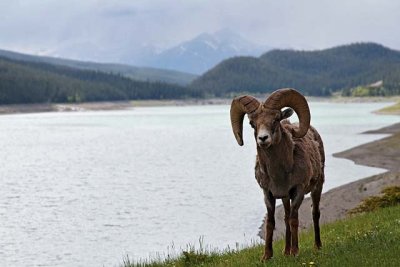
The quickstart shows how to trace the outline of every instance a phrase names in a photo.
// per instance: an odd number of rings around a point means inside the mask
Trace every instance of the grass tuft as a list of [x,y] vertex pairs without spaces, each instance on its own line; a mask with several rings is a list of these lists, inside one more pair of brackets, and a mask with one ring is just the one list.
[[396,104],[386,107],[383,108],[377,111],[377,113],[384,114],[400,114],[400,102],[397,102]]
[[378,209],[381,208],[398,205],[400,204],[400,187],[398,186],[393,186],[385,188],[381,191],[382,195],[376,196],[372,196],[364,200],[355,208],[349,211],[349,214],[355,214],[365,212],[370,212]]

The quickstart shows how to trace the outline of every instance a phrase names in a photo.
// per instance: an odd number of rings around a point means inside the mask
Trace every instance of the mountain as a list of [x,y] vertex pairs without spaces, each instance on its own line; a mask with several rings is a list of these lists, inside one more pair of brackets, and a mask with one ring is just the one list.
[[146,67],[138,67],[127,65],[119,64],[101,63],[89,62],[74,60],[52,57],[28,55],[4,50],[0,50],[0,56],[3,57],[15,60],[20,60],[28,62],[39,62],[75,68],[85,70],[92,70],[123,75],[123,76],[137,80],[144,81],[163,82],[183,85],[187,85],[198,76],[191,74],[177,71]]
[[197,74],[203,73],[221,61],[228,58],[239,55],[244,56],[259,56],[263,52],[271,48],[254,44],[246,40],[239,35],[227,29],[212,34],[204,33],[191,40],[182,43],[176,46],[159,53],[148,59],[138,63],[142,65],[150,66],[165,69],[175,70]]
[[135,81],[120,75],[110,74],[93,70],[84,70],[58,65],[40,62],[24,61],[12,59],[0,56],[0,104],[50,103],[59,102],[81,102],[122,100],[139,99],[173,99],[189,97],[200,97],[199,93],[191,90],[182,86],[156,82]]
[[270,92],[278,88],[291,87],[297,88],[305,94],[312,95],[328,95],[336,91],[361,85],[366,85],[382,80],[388,94],[400,94],[400,52],[374,43],[356,43],[358,44],[345,45],[323,50],[314,51],[272,50],[258,57],[236,57],[225,60],[192,82],[190,87],[208,95],[223,96],[231,92],[248,92],[259,93]]
[[[100,45],[96,43],[85,41],[75,41],[66,42],[53,49],[46,52],[47,56],[67,58],[80,59],[87,61],[103,62],[115,62],[120,64],[138,66],[144,66],[159,69],[163,69],[198,75],[203,73],[211,68],[223,60],[235,56],[259,56],[264,52],[272,49],[271,47],[254,44],[229,29],[224,29],[213,33],[203,33],[190,40],[181,43],[172,47],[168,47],[164,44],[134,43],[128,41],[124,43],[118,43],[106,49]],[[182,84],[195,76],[189,76]],[[142,75],[135,76],[136,79],[143,77]],[[173,73],[168,76],[173,76],[177,73]],[[153,75],[149,78],[154,81]],[[168,82],[172,82],[169,80],[162,80]]]

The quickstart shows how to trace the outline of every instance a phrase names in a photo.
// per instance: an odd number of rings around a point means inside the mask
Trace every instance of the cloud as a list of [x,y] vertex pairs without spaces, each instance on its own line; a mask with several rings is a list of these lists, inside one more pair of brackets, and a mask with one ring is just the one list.
[[112,17],[118,17],[116,18],[125,17],[133,17],[137,15],[138,15],[138,11],[136,9],[128,7],[119,7],[115,8],[111,8],[103,11],[103,15],[107,17],[107,16]]
[[62,48],[68,51],[68,46],[76,48],[81,44],[94,45],[103,51],[122,49],[129,46],[133,50],[145,44],[167,47],[192,38],[203,32],[214,32],[223,28],[229,28],[257,43],[273,46],[288,46],[296,48],[323,48],[346,43],[361,41],[375,41],[400,50],[400,36],[397,32],[400,24],[400,1],[382,0],[339,0],[335,1],[319,0],[306,0],[302,1],[290,0],[249,0],[245,1],[235,0],[134,0],[107,1],[103,0],[71,0],[67,1],[49,0],[28,0],[0,1],[0,48],[29,52],[50,51]]

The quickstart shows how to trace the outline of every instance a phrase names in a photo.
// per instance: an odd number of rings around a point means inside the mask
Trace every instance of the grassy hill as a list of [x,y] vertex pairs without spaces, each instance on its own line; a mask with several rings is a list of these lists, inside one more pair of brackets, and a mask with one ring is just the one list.
[[380,209],[373,212],[363,214],[351,217],[348,219],[321,226],[321,235],[323,243],[323,247],[320,251],[316,251],[313,247],[313,235],[312,231],[302,233],[300,236],[300,255],[297,257],[289,257],[283,256],[281,252],[284,247],[284,240],[274,242],[274,258],[264,264],[260,263],[260,258],[263,252],[263,246],[259,245],[239,250],[229,250],[220,252],[200,251],[188,251],[183,253],[178,259],[154,262],[135,264],[125,260],[124,267],[145,266],[154,267],[173,266],[177,267],[200,266],[230,266],[234,267],[251,266],[280,266],[284,267],[291,266],[400,266],[399,248],[400,232],[400,205],[392,207]]
[[50,103],[63,102],[107,101],[114,100],[145,99],[175,99],[189,97],[197,97],[198,93],[181,86],[159,82],[152,82],[136,81],[119,75],[109,74],[97,71],[89,70],[84,70],[63,66],[39,62],[29,62],[0,57],[0,104]]
[[223,96],[231,92],[251,92],[255,93],[270,92],[278,88],[289,87],[297,88],[305,94],[309,95],[324,96],[340,90],[373,83],[382,80],[386,95],[400,94],[400,52],[372,43],[358,43],[324,50],[314,51],[275,50],[262,54],[259,58],[251,57],[236,57],[224,61],[192,82],[191,87],[210,95]]
[[196,75],[177,71],[145,67],[138,67],[121,64],[101,63],[89,62],[42,56],[36,56],[13,52],[4,50],[0,50],[0,57],[27,62],[46,63],[55,65],[64,66],[85,70],[91,70],[117,74],[136,80],[144,81],[163,82],[183,85],[187,85],[197,77]]

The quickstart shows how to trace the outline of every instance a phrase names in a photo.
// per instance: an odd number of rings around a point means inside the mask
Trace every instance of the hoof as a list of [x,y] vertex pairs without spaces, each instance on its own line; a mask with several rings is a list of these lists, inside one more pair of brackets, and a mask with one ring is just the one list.
[[294,256],[298,256],[299,252],[299,249],[297,248],[292,247],[290,253],[290,255]]
[[286,247],[283,251],[283,255],[288,256],[292,255],[291,254],[291,249],[289,246],[287,249]]
[[316,243],[315,242],[314,247],[316,250],[320,250],[322,246],[322,244],[320,243]]
[[272,253],[264,253],[264,254],[261,258],[261,262],[263,262],[267,261],[272,258]]

